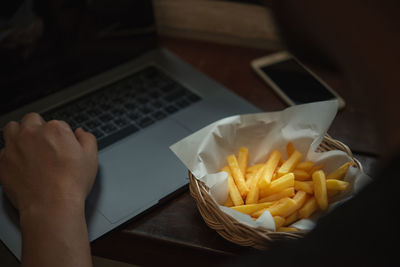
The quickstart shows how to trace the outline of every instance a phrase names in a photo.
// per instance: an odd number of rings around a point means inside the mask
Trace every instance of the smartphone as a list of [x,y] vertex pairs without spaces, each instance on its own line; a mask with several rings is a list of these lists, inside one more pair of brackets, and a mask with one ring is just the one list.
[[345,107],[345,101],[337,93],[311,71],[289,53],[287,52],[279,52],[252,61],[251,65],[255,72],[289,105],[295,105],[326,100],[337,99],[339,104],[339,110]]

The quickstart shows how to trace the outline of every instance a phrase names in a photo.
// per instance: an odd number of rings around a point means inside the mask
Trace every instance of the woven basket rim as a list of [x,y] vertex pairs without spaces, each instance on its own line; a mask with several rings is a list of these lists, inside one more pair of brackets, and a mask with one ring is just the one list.
[[[303,237],[307,233],[306,231],[290,232],[277,232],[260,227],[255,228],[239,222],[234,218],[224,212],[219,208],[219,204],[210,196],[209,189],[204,183],[196,179],[193,174],[189,171],[189,176],[190,182],[189,187],[191,196],[195,201],[198,209],[203,219],[209,227],[217,231],[217,233],[227,240],[242,246],[250,246],[260,250],[267,249],[273,241],[285,239],[294,239]],[[352,160],[355,166],[356,167],[363,171],[361,163],[356,159],[348,146],[326,134],[318,148],[317,151],[324,152],[334,150],[340,150],[346,153]]]

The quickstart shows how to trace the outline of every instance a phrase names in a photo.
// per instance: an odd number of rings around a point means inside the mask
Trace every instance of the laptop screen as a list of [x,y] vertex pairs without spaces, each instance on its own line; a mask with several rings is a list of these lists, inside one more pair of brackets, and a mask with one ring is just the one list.
[[145,51],[157,47],[156,31],[151,0],[64,0],[50,1],[28,0],[3,0],[0,4],[0,57],[0,115],[7,113],[17,108],[39,99],[129,60]]

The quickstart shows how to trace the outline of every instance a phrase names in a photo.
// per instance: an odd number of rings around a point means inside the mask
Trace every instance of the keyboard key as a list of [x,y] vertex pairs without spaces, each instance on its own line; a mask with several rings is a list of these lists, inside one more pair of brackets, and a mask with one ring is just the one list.
[[93,119],[88,121],[84,124],[90,129],[93,129],[101,125],[100,121],[97,120],[97,119]]
[[94,100],[90,98],[89,98],[85,101],[86,107],[86,111],[90,108],[94,108],[98,106],[98,103]]
[[177,111],[178,109],[172,105],[171,105],[167,107],[166,106],[165,111],[169,114],[171,114]]
[[134,121],[138,120],[142,115],[138,112],[131,112],[127,114],[127,117]]
[[46,114],[42,114],[43,119],[46,121],[50,121],[55,119],[55,114],[53,113],[44,113]]
[[154,101],[151,103],[152,106],[156,108],[160,108],[164,106],[164,103],[158,100]]
[[80,124],[72,120],[67,120],[66,122],[68,123],[72,130],[74,130],[80,126]]
[[71,116],[67,113],[74,114],[76,114],[81,112],[87,108],[87,106],[82,101],[78,101],[80,102],[76,102],[73,106],[72,104],[68,109],[69,110],[65,110],[66,114],[64,116],[68,117]]
[[149,99],[145,97],[140,97],[137,99],[138,103],[143,104],[145,104],[149,102]]
[[118,97],[114,99],[113,98],[112,103],[117,105],[125,103],[125,99],[121,97]]
[[154,111],[152,108],[145,106],[141,108],[140,111],[142,114],[148,114]]
[[173,83],[169,83],[171,84],[168,84],[162,87],[161,90],[165,93],[169,93],[173,91],[174,91],[175,87],[175,84]]
[[117,108],[113,109],[109,112],[111,113],[115,116],[120,116],[125,114],[126,113],[125,110]]
[[120,118],[116,119],[113,121],[115,125],[119,126],[118,127],[122,128],[129,124],[129,121],[123,118]]
[[168,95],[164,98],[167,102],[173,102],[181,98],[185,95],[185,91],[182,89],[179,90],[174,92]]
[[100,108],[104,111],[109,111],[112,107],[112,105],[108,103],[104,103],[100,105]]
[[84,114],[79,114],[75,116],[74,115],[73,120],[76,122],[80,124],[86,121],[87,119],[88,121],[88,116]]
[[100,142],[98,142],[98,149],[100,150],[105,147],[121,139],[138,131],[139,131],[139,128],[137,126],[133,125],[130,125],[126,127],[119,130],[100,139]]
[[111,133],[117,130],[117,129],[112,123],[108,123],[100,127],[102,131],[104,131],[107,135],[107,133]]
[[193,93],[189,93],[191,94],[188,96],[188,98],[192,103],[199,101],[201,98],[197,95]]
[[154,120],[147,116],[142,118],[138,121],[138,125],[142,127],[143,128],[147,127],[148,126],[154,122]]
[[93,129],[95,130],[91,130],[91,132],[94,136],[95,135],[96,138],[99,139],[104,136],[103,132],[102,132],[98,129]]
[[186,101],[188,100],[183,99],[181,100],[180,100],[176,103],[179,107],[183,108],[189,106],[190,104],[190,102]]
[[80,129],[81,128],[85,131],[89,131],[89,132],[93,129],[91,128],[90,128],[85,125],[80,125]]
[[159,120],[164,118],[168,115],[166,114],[165,113],[161,111],[158,111],[154,113],[153,112],[152,117],[155,118],[157,120]]
[[132,99],[138,96],[138,93],[134,91],[126,91],[124,94],[125,97]]
[[158,91],[153,91],[149,93],[149,96],[154,99],[159,98],[161,95],[162,94]]
[[104,114],[100,116],[99,117],[99,118],[101,121],[106,123],[110,121],[114,118],[111,114],[107,113]]
[[125,108],[129,110],[135,110],[137,106],[136,104],[132,103],[128,103],[124,105]]
[[87,114],[94,117],[97,116],[102,113],[101,109],[95,107],[95,108],[88,109],[86,112]]
[[64,109],[62,110],[60,110],[54,113],[53,113],[55,117],[52,119],[66,119],[71,117],[76,113],[71,112],[70,110]]

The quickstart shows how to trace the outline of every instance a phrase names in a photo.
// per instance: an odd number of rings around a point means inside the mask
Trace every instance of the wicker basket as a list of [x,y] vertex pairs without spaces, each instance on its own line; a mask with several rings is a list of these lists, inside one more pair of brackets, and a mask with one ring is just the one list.
[[[246,246],[250,246],[260,250],[268,248],[272,241],[283,239],[293,239],[302,237],[305,233],[304,231],[294,232],[276,232],[261,228],[253,228],[239,222],[219,209],[218,204],[211,198],[208,187],[196,179],[189,170],[190,185],[189,188],[192,196],[196,202],[199,211],[204,220],[209,227],[215,230],[224,238],[239,245]],[[356,167],[362,170],[362,167],[359,161],[353,157],[353,155],[348,146],[326,135],[323,140],[318,149],[321,152],[333,150],[341,150],[348,154],[352,159]]]

